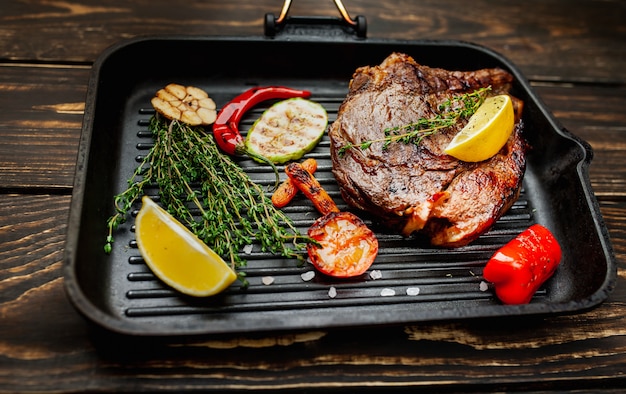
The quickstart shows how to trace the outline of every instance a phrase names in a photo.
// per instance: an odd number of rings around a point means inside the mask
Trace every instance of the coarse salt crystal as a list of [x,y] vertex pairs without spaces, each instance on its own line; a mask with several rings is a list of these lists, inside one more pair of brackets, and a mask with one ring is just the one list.
[[488,283],[484,281],[481,281],[479,287],[480,291],[487,291],[489,287]]
[[370,278],[374,280],[381,279],[382,277],[382,272],[379,270],[374,270],[370,272]]
[[253,246],[252,244],[248,244],[243,247],[243,252],[246,254],[250,254],[252,252]]
[[335,298],[337,294],[337,292],[335,287],[330,287],[330,288],[328,292],[328,296],[331,298]]
[[395,290],[394,290],[390,288],[384,288],[383,290],[382,288],[380,295],[384,297],[389,296],[395,296]]
[[315,271],[308,271],[301,274],[301,277],[303,281],[308,281],[312,280],[315,276]]
[[406,294],[410,296],[415,296],[419,295],[420,291],[420,288],[418,287],[410,287],[406,289]]
[[272,285],[270,284],[274,283],[274,277],[270,276],[266,276],[262,278],[262,283],[265,285]]

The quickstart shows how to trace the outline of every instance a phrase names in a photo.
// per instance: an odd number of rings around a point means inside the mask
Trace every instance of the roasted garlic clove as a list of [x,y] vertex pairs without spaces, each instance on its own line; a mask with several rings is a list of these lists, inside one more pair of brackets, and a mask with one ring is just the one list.
[[153,107],[161,114],[168,119],[173,120],[179,120],[193,126],[200,125],[209,125],[214,123],[217,115],[215,103],[204,90],[191,86],[186,87],[181,85],[172,83],[159,90],[151,100]]

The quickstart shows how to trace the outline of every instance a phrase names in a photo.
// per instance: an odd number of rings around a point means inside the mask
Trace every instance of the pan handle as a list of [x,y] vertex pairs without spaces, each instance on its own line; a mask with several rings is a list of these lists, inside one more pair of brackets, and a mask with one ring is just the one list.
[[342,18],[320,17],[290,17],[287,15],[292,2],[292,0],[285,0],[280,13],[278,17],[271,13],[265,14],[265,21],[264,30],[266,36],[273,37],[281,31],[288,24],[312,25],[323,26],[340,26],[346,28],[360,38],[366,38],[367,24],[365,16],[359,15],[356,18],[352,19],[341,0],[333,0]]

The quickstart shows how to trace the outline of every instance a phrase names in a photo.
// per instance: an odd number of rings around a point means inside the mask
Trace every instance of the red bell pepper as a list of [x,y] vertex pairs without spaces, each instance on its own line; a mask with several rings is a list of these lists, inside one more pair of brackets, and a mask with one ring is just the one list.
[[534,224],[497,251],[488,262],[483,271],[483,277],[488,281],[494,284],[497,297],[505,304],[524,304],[529,303],[532,297],[542,284],[552,276],[561,260],[562,252],[558,242],[550,231],[539,224]]

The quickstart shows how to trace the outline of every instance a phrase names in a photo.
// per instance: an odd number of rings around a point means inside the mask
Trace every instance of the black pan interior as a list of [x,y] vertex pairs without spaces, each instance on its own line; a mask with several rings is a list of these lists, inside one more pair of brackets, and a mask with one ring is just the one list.
[[[587,168],[593,154],[589,146],[560,127],[517,69],[498,54],[471,44],[455,42],[406,42],[379,40],[278,40],[262,38],[169,38],[138,39],[112,47],[96,63],[90,84],[77,169],[66,253],[66,287],[71,300],[86,317],[111,330],[138,335],[174,335],[408,323],[433,320],[570,313],[591,308],[606,298],[616,275],[610,243],[588,180]],[[132,219],[117,234],[112,255],[103,253],[107,218],[113,213],[112,198],[123,190],[150,142],[146,125],[153,113],[149,100],[157,90],[172,82],[204,88],[220,106],[251,86],[280,85],[312,90],[312,98],[325,106],[332,122],[347,91],[351,75],[358,66],[378,64],[393,51],[405,52],[425,65],[453,70],[471,70],[486,67],[500,67],[511,71],[517,79],[512,93],[525,101],[525,135],[531,146],[521,198],[491,230],[468,247],[450,250],[434,249],[416,239],[405,239],[385,232],[362,215],[378,232],[382,250],[372,269],[381,271],[382,278],[374,280],[367,274],[355,280],[342,281],[317,275],[312,281],[303,281],[300,275],[312,267],[298,267],[294,262],[266,255],[255,248],[247,258],[250,289],[243,291],[236,284],[221,295],[203,300],[183,297],[155,279],[141,260],[133,240]],[[565,250],[563,262],[552,279],[538,293],[530,305],[502,306],[491,293],[480,289],[482,266],[494,251],[532,223],[542,223],[552,230]],[[318,177],[342,210],[349,209],[342,201],[330,170],[327,136],[310,155],[319,161]],[[305,198],[299,198],[286,210],[304,232],[318,215]],[[258,183],[270,184],[273,176],[269,169],[243,158],[237,160]],[[244,133],[266,106],[261,105],[246,115],[240,126]],[[263,275],[276,278],[269,287],[260,283]],[[394,289],[396,296],[381,297],[383,289]],[[336,288],[337,297],[329,298],[330,287]],[[407,295],[408,289],[419,289],[419,295]]]

